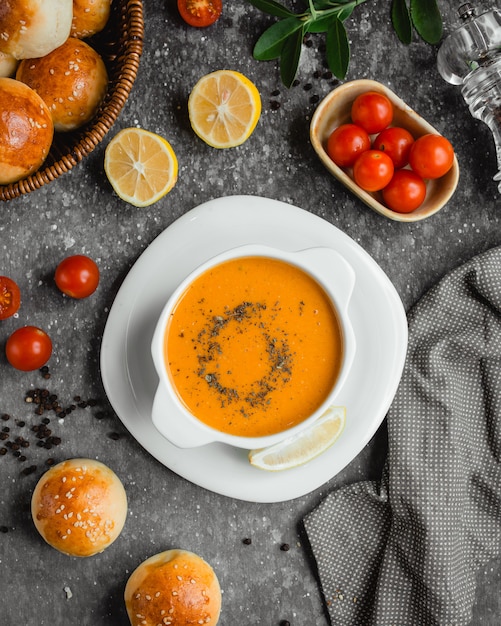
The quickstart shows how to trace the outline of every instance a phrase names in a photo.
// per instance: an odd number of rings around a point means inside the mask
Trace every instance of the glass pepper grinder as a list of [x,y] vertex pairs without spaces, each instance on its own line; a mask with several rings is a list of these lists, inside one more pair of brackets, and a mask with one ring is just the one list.
[[481,120],[488,125],[493,135],[495,143],[498,171],[493,180],[500,181],[497,188],[501,194],[501,10],[493,9],[477,16],[470,3],[465,3],[457,10],[462,24],[445,39],[438,52],[437,64],[440,75],[448,82],[455,85],[461,85],[461,92],[473,117]]

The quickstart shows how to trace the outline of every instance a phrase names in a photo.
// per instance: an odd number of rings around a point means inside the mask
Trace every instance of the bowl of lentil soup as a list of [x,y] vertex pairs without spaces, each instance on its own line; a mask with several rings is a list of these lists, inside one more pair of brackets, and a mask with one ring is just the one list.
[[157,323],[151,346],[153,360],[159,379],[152,410],[152,421],[159,432],[177,447],[191,448],[217,441],[245,449],[268,446],[295,434],[308,426],[331,406],[349,373],[356,352],[356,343],[349,314],[349,304],[355,281],[355,272],[345,259],[333,249],[321,247],[290,252],[261,245],[246,245],[221,253],[203,264],[182,281],[167,301]]

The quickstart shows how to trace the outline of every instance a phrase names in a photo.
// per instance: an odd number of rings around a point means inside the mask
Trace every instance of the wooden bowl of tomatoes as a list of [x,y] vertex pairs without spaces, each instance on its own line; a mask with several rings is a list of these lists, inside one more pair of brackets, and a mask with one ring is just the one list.
[[456,189],[459,177],[458,163],[451,144],[431,125],[388,88],[376,81],[363,79],[349,82],[337,87],[320,102],[313,116],[310,127],[310,139],[313,147],[326,169],[371,208],[392,220],[410,222],[425,219],[439,211],[448,201]]

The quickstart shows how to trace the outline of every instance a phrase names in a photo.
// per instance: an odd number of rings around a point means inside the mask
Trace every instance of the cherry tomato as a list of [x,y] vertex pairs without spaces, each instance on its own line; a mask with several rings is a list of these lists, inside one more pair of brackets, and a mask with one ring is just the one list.
[[371,142],[369,136],[362,128],[354,124],[347,123],[340,126],[333,131],[329,137],[326,148],[327,153],[334,163],[340,167],[351,167],[358,156],[363,152],[371,148]]
[[181,16],[188,25],[196,27],[205,27],[209,26],[218,20],[222,12],[222,0],[178,0],[178,9]]
[[382,194],[385,205],[392,210],[399,213],[410,213],[419,207],[423,202],[426,196],[426,185],[423,179],[417,174],[411,170],[407,169],[396,170],[388,185],[382,190]]
[[409,164],[414,171],[424,179],[433,179],[438,178],[447,173],[452,166],[454,161],[454,151],[450,142],[443,136],[436,134],[427,134],[418,138],[414,143],[411,149],[409,157]]
[[52,351],[52,343],[50,338],[45,331],[33,326],[25,326],[18,329],[11,334],[7,340],[5,351],[7,359],[14,368],[24,371],[30,371],[41,368],[50,358]]
[[359,95],[355,99],[351,108],[351,116],[352,122],[362,127],[369,134],[378,133],[391,124],[393,117],[393,106],[390,100],[383,94],[378,92],[370,91]]
[[17,284],[11,279],[5,276],[0,276],[0,321],[9,318],[17,312],[20,306],[20,290]]
[[90,257],[83,255],[74,255],[66,258],[60,263],[56,269],[55,276],[55,281],[58,288],[67,295],[73,298],[80,299],[90,296],[96,289],[98,285],[100,276],[98,265]]
[[357,159],[354,164],[353,175],[355,182],[363,189],[371,192],[381,190],[390,182],[394,172],[394,166],[392,160],[385,152],[376,150],[369,150],[362,153]]
[[372,144],[373,149],[384,151],[392,160],[396,169],[399,169],[408,164],[409,155],[414,139],[410,132],[403,128],[399,127],[388,127],[379,133]]

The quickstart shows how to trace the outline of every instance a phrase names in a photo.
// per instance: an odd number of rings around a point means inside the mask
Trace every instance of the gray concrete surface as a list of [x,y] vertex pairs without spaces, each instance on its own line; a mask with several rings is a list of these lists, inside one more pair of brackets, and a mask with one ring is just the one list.
[[[252,49],[257,37],[271,20],[242,0],[225,1],[223,18],[207,31],[184,26],[173,1],[148,0],[145,4],[146,34],[139,78],[115,128],[84,162],[46,187],[0,206],[0,272],[17,280],[24,296],[18,316],[0,323],[0,413],[9,413],[10,439],[20,434],[30,441],[23,463],[10,452],[0,458],[0,623],[4,626],[119,626],[127,623],[122,593],[129,574],[145,558],[164,549],[180,547],[197,552],[211,563],[219,576],[223,592],[222,626],[278,626],[283,619],[295,626],[326,626],[328,622],[301,520],[328,492],[345,483],[379,477],[386,453],[385,425],[348,467],[317,490],[291,501],[265,504],[235,500],[193,485],[159,463],[132,438],[105,398],[99,367],[100,342],[106,319],[122,280],[150,242],[185,212],[207,200],[231,194],[257,194],[291,203],[324,218],[354,239],[380,264],[395,286],[407,310],[451,268],[501,242],[500,197],[493,179],[496,169],[494,145],[489,129],[470,117],[458,89],[443,82],[436,69],[436,49],[416,39],[408,48],[399,43],[389,23],[390,2],[370,0],[356,8],[348,24],[353,55],[346,80],[373,78],[389,86],[453,142],[462,172],[456,193],[444,209],[428,220],[412,224],[393,222],[371,211],[325,171],[309,143],[309,123],[317,101],[333,89],[333,81],[315,76],[323,71],[322,35],[312,36],[313,46],[304,49],[298,85],[288,90],[280,84],[277,63],[253,61]],[[103,555],[81,560],[59,554],[43,542],[35,530],[29,512],[30,495],[49,458],[57,462],[77,455],[101,459],[116,471],[126,485],[130,512],[122,535]],[[260,91],[264,110],[253,136],[239,148],[218,152],[202,143],[190,129],[186,102],[193,84],[205,73],[222,68],[238,69],[254,81]],[[122,202],[112,191],[103,171],[104,148],[118,129],[136,125],[163,135],[172,143],[179,160],[179,181],[171,193],[149,209],[137,209]],[[2,346],[12,330],[27,323],[46,328],[55,342],[48,381],[39,374],[17,372],[7,364]],[[61,422],[50,415],[52,432],[62,440],[50,450],[39,446],[31,427],[41,421],[25,401],[26,390],[46,386],[67,405],[77,395],[99,401],[95,407],[79,408]],[[99,263],[102,277],[98,291],[84,302],[63,298],[51,280],[59,259],[74,253],[87,253]],[[501,562],[496,560],[480,573],[472,626],[494,625],[500,623]],[[440,3],[448,20],[456,3]],[[24,476],[22,469],[35,465],[33,473]],[[279,549],[284,542],[290,545],[288,552]]]

